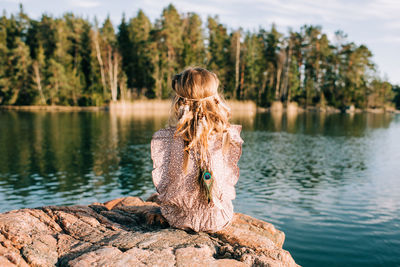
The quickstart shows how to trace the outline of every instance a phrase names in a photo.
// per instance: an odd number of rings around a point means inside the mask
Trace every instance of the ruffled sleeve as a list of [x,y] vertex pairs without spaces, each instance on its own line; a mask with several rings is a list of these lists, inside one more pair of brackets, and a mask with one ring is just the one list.
[[173,137],[173,132],[171,128],[165,128],[167,129],[162,129],[156,132],[153,136],[151,142],[151,157],[153,161],[153,165],[152,178],[153,182],[158,193],[160,193],[163,191],[161,187],[160,181],[162,181],[164,175],[166,175],[168,171],[168,164],[170,156],[170,149]]
[[229,181],[232,185],[236,184],[239,178],[239,171],[238,162],[241,156],[242,152],[242,145],[244,141],[243,140],[240,135],[242,127],[241,125],[230,125],[232,126],[228,129],[229,139],[229,148],[227,152],[224,156],[227,163],[228,168],[230,172],[230,177]]

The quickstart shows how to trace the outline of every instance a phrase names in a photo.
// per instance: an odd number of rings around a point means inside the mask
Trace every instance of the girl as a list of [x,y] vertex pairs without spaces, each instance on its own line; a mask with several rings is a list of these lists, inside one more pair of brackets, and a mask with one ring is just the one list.
[[214,232],[221,230],[230,225],[233,217],[233,208],[232,201],[235,197],[234,185],[238,182],[239,170],[237,163],[241,155],[243,141],[240,136],[241,125],[231,125],[228,121],[231,112],[218,93],[219,80],[215,74],[203,68],[196,67],[187,69],[173,78],[172,87],[175,93],[169,127],[157,131],[153,136],[151,143],[151,153],[154,169],[152,173],[153,182],[157,191],[162,215],[172,227],[184,229],[191,229],[195,231]]

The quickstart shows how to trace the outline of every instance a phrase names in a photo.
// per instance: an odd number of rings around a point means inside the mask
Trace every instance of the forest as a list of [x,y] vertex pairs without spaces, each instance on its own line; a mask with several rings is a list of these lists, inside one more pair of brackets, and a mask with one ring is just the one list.
[[221,82],[221,91],[226,99],[253,100],[260,106],[267,107],[274,101],[296,102],[301,106],[331,106],[342,109],[350,105],[363,109],[372,108],[400,107],[400,87],[379,76],[376,65],[372,60],[373,55],[366,45],[352,43],[343,31],[338,30],[331,41],[320,26],[304,25],[297,32],[289,29],[287,34],[279,32],[274,24],[268,29],[260,27],[256,30],[231,29],[220,22],[217,16],[209,16],[205,23],[197,13],[181,13],[171,4],[164,8],[160,17],[152,22],[141,9],[130,19],[124,14],[119,25],[114,25],[108,16],[102,24],[95,17],[93,22],[68,12],[57,18],[43,13],[38,21],[28,17],[21,4],[18,14],[9,14],[4,10],[0,20],[0,105],[56,105],[79,106],[103,106],[111,101],[145,99],[165,99],[171,96],[171,77],[188,66],[201,66],[216,72]]

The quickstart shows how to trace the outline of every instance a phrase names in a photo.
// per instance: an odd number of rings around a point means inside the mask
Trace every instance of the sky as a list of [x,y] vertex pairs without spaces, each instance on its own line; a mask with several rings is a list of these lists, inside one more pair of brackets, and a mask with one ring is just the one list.
[[88,19],[93,20],[96,15],[101,22],[109,15],[115,26],[119,25],[123,13],[129,18],[136,16],[138,9],[142,9],[152,22],[159,18],[163,9],[171,2],[180,13],[194,12],[200,15],[205,23],[207,16],[219,15],[219,21],[230,29],[241,27],[245,30],[258,30],[260,26],[268,30],[274,22],[280,31],[287,34],[289,27],[298,31],[303,24],[322,26],[322,30],[333,41],[334,31],[341,30],[348,35],[347,39],[359,45],[364,44],[373,52],[373,60],[376,64],[380,77],[385,78],[392,83],[400,85],[400,0],[249,0],[245,1],[233,0],[198,0],[194,1],[184,0],[169,1],[155,0],[133,0],[127,1],[117,0],[0,0],[0,10],[6,10],[8,15],[18,11],[19,2],[23,4],[25,12],[32,18],[39,19],[44,12],[57,17],[69,11]]

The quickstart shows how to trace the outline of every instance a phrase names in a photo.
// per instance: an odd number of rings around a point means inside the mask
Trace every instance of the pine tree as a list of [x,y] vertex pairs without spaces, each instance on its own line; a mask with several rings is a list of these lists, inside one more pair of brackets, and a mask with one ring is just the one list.
[[207,68],[215,72],[218,76],[221,82],[221,87],[227,90],[227,69],[229,62],[228,45],[229,47],[229,37],[225,26],[218,22],[218,17],[208,17],[207,23],[207,27],[208,31],[207,38],[208,43],[207,50]]
[[[107,17],[104,23],[102,28],[100,30],[100,34],[97,33],[95,39],[98,58],[99,64],[102,70],[102,78],[104,89],[104,97],[107,98],[109,93],[111,94],[111,101],[117,101],[118,85],[118,80],[119,74],[121,70],[121,56],[118,50],[117,40],[112,23],[109,17]],[[107,88],[109,91],[108,93]]]
[[51,104],[69,105],[74,104],[70,101],[73,100],[74,80],[71,64],[73,59],[67,51],[69,50],[68,33],[67,25],[64,20],[58,19],[54,21],[56,31],[54,36],[55,46],[54,54],[48,58],[46,69],[46,88],[49,93],[49,100]]
[[259,98],[262,92],[261,83],[262,85],[264,67],[263,64],[263,51],[261,43],[259,37],[255,33],[247,32],[245,36],[244,45],[244,58],[245,70],[244,74],[245,78],[245,86],[244,90],[243,95],[245,99],[254,99],[259,104],[260,99]]
[[200,18],[197,14],[193,13],[188,13],[186,17],[183,20],[183,49],[181,59],[180,59],[182,68],[183,67],[198,65],[196,66],[202,66],[205,64],[206,58],[205,59],[204,34],[202,28],[202,23]]
[[139,10],[136,17],[132,18],[127,24],[123,19],[119,28],[118,39],[120,49],[123,59],[123,66],[127,79],[127,87],[134,89],[137,96],[140,97],[144,94],[150,97],[153,95],[152,89],[154,85],[154,81],[152,76],[154,67],[151,61],[150,36],[152,28],[151,22],[141,9]]
[[260,30],[259,35],[262,40],[264,49],[265,71],[266,75],[265,80],[263,86],[265,89],[261,103],[262,105],[266,105],[270,104],[274,100],[279,100],[280,93],[279,88],[280,85],[278,79],[280,80],[281,68],[281,64],[278,69],[278,64],[279,54],[281,49],[280,45],[281,39],[283,35],[277,31],[275,24],[273,24],[270,31],[268,32],[263,29]]
[[5,15],[3,15],[0,20],[0,104],[2,104],[6,101],[7,97],[7,93],[10,89],[9,75],[8,75],[7,71],[10,65],[8,56],[7,37],[7,19]]
[[43,91],[43,84],[45,60],[44,51],[43,47],[40,44],[38,48],[35,52],[36,58],[33,62],[32,66],[33,70],[32,76],[33,82],[38,92],[39,100],[40,101],[34,101],[36,102],[42,104],[40,105],[44,105],[47,103],[46,98]]
[[32,102],[33,98],[35,97],[35,93],[32,89],[30,75],[29,71],[31,67],[31,61],[29,49],[27,45],[18,37],[15,40],[15,48],[11,50],[9,54],[11,66],[12,66],[10,78],[11,78],[10,84],[12,89],[9,93],[8,98],[8,104],[26,105]]
[[82,31],[80,35],[80,43],[79,48],[81,60],[80,65],[80,70],[82,74],[82,96],[80,99],[80,105],[89,105],[90,94],[93,93],[92,90],[93,85],[97,82],[93,78],[93,71],[95,71],[92,66],[94,61],[92,45],[91,30],[91,25],[85,21],[82,26]]
[[172,76],[181,70],[183,66],[179,65],[179,57],[182,53],[183,47],[183,25],[182,20],[178,12],[174,6],[170,4],[163,10],[161,18],[157,24],[158,31],[157,36],[157,40],[159,44],[160,54],[160,62],[161,94],[159,97],[165,98],[170,96]]
[[229,98],[234,98],[238,99],[240,96],[239,77],[240,73],[241,41],[241,34],[239,29],[231,34],[230,39],[229,52],[229,62],[227,66],[226,65],[227,71],[227,76],[226,80],[227,90],[224,91],[231,97]]

